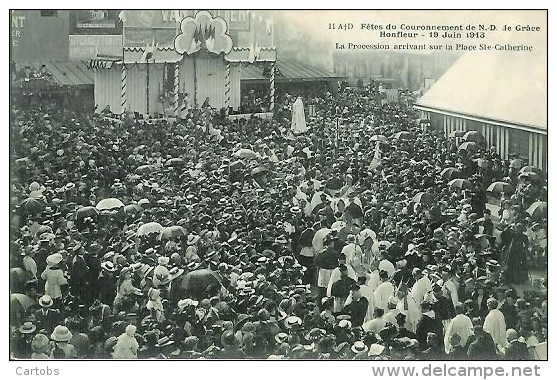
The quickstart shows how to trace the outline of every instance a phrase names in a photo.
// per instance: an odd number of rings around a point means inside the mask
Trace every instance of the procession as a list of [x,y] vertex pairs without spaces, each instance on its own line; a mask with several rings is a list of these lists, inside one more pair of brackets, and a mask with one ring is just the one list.
[[[299,87],[247,93],[237,99],[237,110],[229,113],[230,96],[217,100],[194,93],[189,101],[181,96],[169,97],[173,116],[168,118],[162,105],[158,116],[140,116],[138,112],[116,112],[104,104],[87,111],[45,102],[10,104],[10,356],[15,359],[55,359],[448,360],[535,360],[547,355],[547,172],[514,153],[502,154],[479,130],[439,131],[415,106],[422,94],[401,88],[394,102],[381,82],[351,84],[341,80],[334,89]],[[222,64],[222,94],[233,87],[230,60]],[[132,95],[118,93],[117,104],[133,105]],[[124,55],[121,84],[131,80],[132,69],[126,69]],[[183,74],[176,73],[176,90]]]

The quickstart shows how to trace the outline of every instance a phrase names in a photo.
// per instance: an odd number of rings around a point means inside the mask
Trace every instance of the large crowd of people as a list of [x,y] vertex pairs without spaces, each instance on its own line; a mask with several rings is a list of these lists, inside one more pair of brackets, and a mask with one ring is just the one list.
[[515,160],[504,160],[475,133],[448,137],[431,129],[410,106],[386,102],[383,94],[370,87],[357,90],[344,86],[337,92],[312,95],[315,115],[308,120],[309,133],[292,135],[288,116],[294,97],[286,95],[278,102],[274,119],[229,120],[224,113],[202,107],[175,121],[118,119],[40,105],[11,110],[11,169],[10,294],[11,355],[15,358],[48,359],[112,358],[117,359],[442,359],[535,359],[547,338],[547,278],[531,273],[532,263],[546,263],[546,190],[544,174]]

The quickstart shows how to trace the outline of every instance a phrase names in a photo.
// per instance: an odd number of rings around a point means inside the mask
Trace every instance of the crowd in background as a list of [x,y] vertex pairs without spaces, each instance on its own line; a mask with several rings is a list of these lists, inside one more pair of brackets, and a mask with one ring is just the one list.
[[229,120],[224,113],[202,106],[175,122],[112,118],[41,105],[11,109],[11,169],[10,294],[11,354],[17,358],[182,359],[205,358],[238,359],[521,359],[536,358],[547,339],[546,240],[547,185],[543,173],[518,159],[504,160],[476,134],[447,137],[432,129],[406,104],[391,103],[373,86],[357,90],[344,85],[339,92],[311,95],[316,114],[308,118],[309,132],[298,136],[291,133],[289,115],[295,97],[286,94],[278,100],[274,119]]

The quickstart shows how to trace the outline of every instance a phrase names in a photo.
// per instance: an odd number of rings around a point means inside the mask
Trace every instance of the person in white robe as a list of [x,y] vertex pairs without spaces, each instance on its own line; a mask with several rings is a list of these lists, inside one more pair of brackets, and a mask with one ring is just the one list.
[[450,322],[445,332],[444,340],[445,352],[448,354],[451,350],[451,346],[450,339],[452,335],[456,333],[460,336],[460,345],[464,348],[470,336],[473,335],[473,324],[470,318],[464,314],[465,310],[465,306],[461,303],[457,303],[455,306],[455,311],[456,315]]
[[422,272],[419,268],[415,268],[412,270],[412,274],[415,280],[415,282],[410,292],[413,298],[419,305],[425,298],[427,293],[432,291],[432,285],[430,279],[426,276],[424,276]]
[[421,302],[417,302],[412,294],[408,292],[401,290],[397,296],[400,300],[397,305],[397,309],[402,313],[406,315],[405,328],[414,333],[416,332],[417,325],[422,315],[420,306]]
[[375,307],[381,309],[385,312],[388,310],[388,302],[390,298],[394,296],[394,292],[395,290],[394,285],[387,279],[389,278],[387,272],[383,271],[380,271],[381,284],[375,289],[374,294],[374,301]]
[[485,319],[483,327],[484,331],[485,331],[491,335],[493,339],[499,350],[504,351],[508,343],[506,337],[506,326],[505,319],[503,313],[499,310],[497,308],[498,303],[496,299],[492,298],[487,300],[487,305],[490,310]]
[[379,270],[387,272],[389,278],[393,275],[396,270],[394,264],[387,259],[386,258],[385,251],[380,251],[380,259],[378,267]]

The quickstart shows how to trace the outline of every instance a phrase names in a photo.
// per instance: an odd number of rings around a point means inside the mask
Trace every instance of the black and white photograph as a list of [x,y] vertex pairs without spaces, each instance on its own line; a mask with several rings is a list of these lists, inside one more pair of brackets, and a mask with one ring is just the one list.
[[[9,361],[38,361],[41,368],[55,368],[56,361],[179,360],[342,360],[442,362],[459,361],[548,361],[548,10],[331,10],[11,9],[9,39],[9,217],[9,302]],[[17,376],[32,367],[19,366]]]

